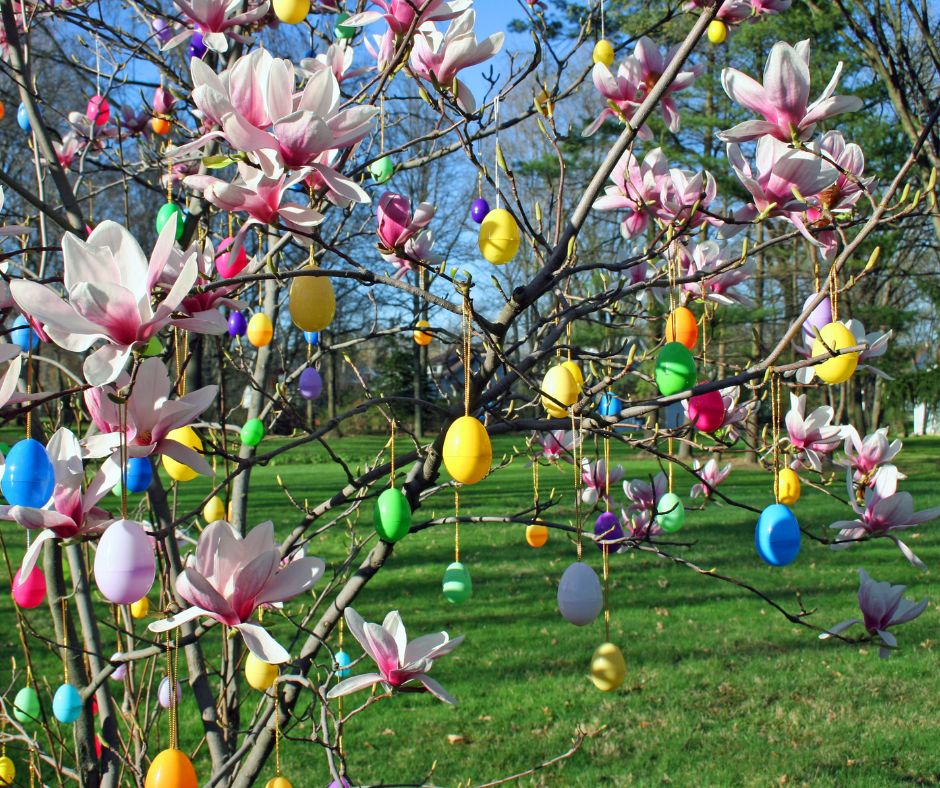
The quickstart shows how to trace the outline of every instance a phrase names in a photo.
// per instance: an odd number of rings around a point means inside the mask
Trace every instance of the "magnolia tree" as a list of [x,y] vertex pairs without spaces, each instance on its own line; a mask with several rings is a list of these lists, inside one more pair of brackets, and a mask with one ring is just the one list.
[[[926,608],[860,568],[859,617],[836,624],[717,571],[701,569],[680,529],[701,505],[738,505],[756,517],[755,558],[777,567],[797,560],[802,541],[865,554],[867,541],[887,538],[916,567],[925,567],[901,538],[905,530],[940,516],[940,509],[919,510],[902,486],[901,443],[876,425],[854,426],[834,404],[848,382],[872,375],[893,337],[849,318],[852,294],[892,260],[879,258],[879,232],[927,226],[937,219],[934,160],[937,116],[906,112],[917,131],[890,180],[868,175],[864,150],[839,128],[850,115],[883,106],[888,99],[840,86],[841,63],[824,85],[811,78],[812,41],[781,41],[768,49],[764,66],[719,69],[735,120],[704,135],[723,172],[689,171],[671,159],[664,141],[680,139],[695,82],[715,70],[725,40],[792,12],[790,0],[704,0],[646,4],[644,30],[635,37],[605,29],[604,6],[569,9],[563,16],[537,2],[517,9],[530,36],[479,35],[472,0],[375,0],[350,9],[298,0],[118,4],[3,2],[2,44],[9,131],[2,275],[7,344],[0,345],[0,402],[12,440],[2,475],[4,535],[22,650],[3,702],[2,739],[19,762],[0,758],[0,779],[103,785],[195,786],[194,760],[205,785],[249,786],[276,768],[280,787],[279,739],[306,739],[324,758],[336,786],[350,784],[341,736],[362,715],[392,713],[400,691],[427,692],[427,703],[457,701],[433,676],[433,664],[462,643],[444,632],[409,639],[399,611],[367,623],[353,607],[396,548],[430,529],[479,522],[524,526],[531,547],[543,546],[550,531],[571,543],[571,564],[558,579],[558,609],[572,625],[590,625],[606,609],[606,579],[625,552],[669,562],[759,595],[790,620],[828,639],[876,641],[885,657],[898,645],[894,629]],[[814,282],[754,354],[736,361],[714,350],[708,336],[721,314],[769,298],[754,280],[755,265],[776,250],[794,250],[788,265]],[[253,468],[311,444],[322,445],[348,480],[320,502],[280,485],[294,520],[283,532],[247,516]],[[545,498],[520,489],[515,511],[434,516],[468,484],[487,486],[510,462],[569,467],[570,487]],[[415,340],[415,387],[406,393],[381,391],[372,346],[400,334]],[[720,489],[731,471],[721,455],[749,451],[767,472],[767,509],[733,499]],[[384,427],[390,449],[355,471],[329,441],[367,418]],[[503,151],[519,144],[522,127],[526,146],[550,151],[551,191],[534,196]],[[842,500],[846,515],[829,527],[799,525],[796,502],[807,483]],[[621,644],[606,642],[583,661],[599,691],[615,691],[625,677]],[[51,693],[32,670],[31,648],[44,641],[61,657],[62,684]],[[663,472],[633,480],[609,458],[615,444],[657,460]],[[442,594],[457,605],[470,598],[472,578],[458,557],[443,573]],[[181,658],[202,730],[176,730]],[[171,710],[167,747],[155,747],[150,692],[155,685],[160,705]],[[494,462],[489,436],[517,436],[529,453]],[[197,507],[182,506],[177,490],[199,474],[212,488]],[[314,554],[331,532],[349,545],[342,560],[326,562]],[[338,357],[349,367],[354,404],[337,403]],[[907,10],[929,43],[934,19],[912,2]],[[590,541],[602,547],[603,582],[582,550]],[[672,489],[675,467],[695,477],[692,489]],[[430,343],[446,346],[440,364],[428,364]],[[412,430],[409,408],[435,427]],[[360,648],[341,649],[342,624]]]

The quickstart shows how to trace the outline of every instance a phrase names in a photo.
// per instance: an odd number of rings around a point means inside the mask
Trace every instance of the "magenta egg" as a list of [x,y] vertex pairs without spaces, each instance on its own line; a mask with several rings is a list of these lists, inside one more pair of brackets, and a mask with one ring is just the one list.
[[97,126],[102,126],[106,124],[110,117],[110,107],[108,102],[103,96],[95,95],[88,102],[86,108],[86,117]]
[[697,395],[690,398],[688,404],[688,415],[690,423],[698,430],[702,432],[711,433],[720,428],[724,422],[725,412],[723,400],[719,391],[713,391]]
[[154,549],[142,526],[136,522],[122,519],[115,522],[105,531],[99,542],[94,563],[94,574],[96,583],[103,596],[114,604],[131,604],[145,596],[153,585],[156,570]]
[[176,682],[176,692],[175,696],[171,696],[171,685],[168,677],[164,677],[161,682],[158,688],[158,701],[160,706],[165,709],[169,709],[172,706],[178,705],[182,692],[182,687],[178,679]]
[[219,245],[215,262],[216,269],[220,276],[225,279],[233,277],[240,273],[248,265],[248,258],[244,246],[240,246],[234,257],[227,251],[233,243],[233,237],[226,237]]
[[312,400],[320,396],[322,391],[323,383],[322,378],[318,370],[312,367],[307,367],[301,374],[298,383],[300,392],[305,399]]
[[[826,296],[813,310],[803,325],[803,330],[806,335],[814,338],[819,331],[826,325],[833,322],[832,305],[830,297]],[[819,293],[812,293],[804,302],[802,311],[808,307],[811,301],[817,297]]]
[[44,574],[40,567],[34,566],[23,583],[19,583],[21,570],[17,570],[14,575],[12,587],[12,596],[18,606],[25,609],[35,609],[45,600],[47,588]]

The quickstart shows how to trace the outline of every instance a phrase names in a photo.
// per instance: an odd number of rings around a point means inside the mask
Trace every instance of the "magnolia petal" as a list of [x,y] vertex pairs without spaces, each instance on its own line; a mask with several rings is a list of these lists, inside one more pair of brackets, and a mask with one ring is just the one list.
[[442,685],[426,674],[419,674],[413,678],[421,682],[430,693],[440,700],[451,705],[457,705],[457,700],[444,689]]
[[351,677],[341,681],[328,691],[326,698],[331,699],[351,694],[373,686],[383,681],[383,677],[376,673],[369,673]]
[[148,626],[148,630],[154,633],[163,633],[179,627],[199,617],[205,616],[216,618],[214,614],[195,605],[176,614],[152,623]]
[[290,660],[290,655],[273,637],[265,628],[257,624],[249,623],[241,623],[235,627],[241,634],[248,648],[254,656],[263,661],[272,664],[282,664]]

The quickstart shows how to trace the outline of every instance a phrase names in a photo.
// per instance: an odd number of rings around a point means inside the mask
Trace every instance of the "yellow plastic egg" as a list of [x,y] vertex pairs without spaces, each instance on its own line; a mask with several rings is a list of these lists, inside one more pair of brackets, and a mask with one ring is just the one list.
[[[334,317],[336,304],[333,286],[328,276],[298,276],[293,279],[289,296],[289,310],[294,324],[303,331],[318,332],[328,327]],[[308,266],[303,270],[313,270],[313,266]]]
[[541,524],[536,523],[527,526],[525,532],[525,539],[528,545],[534,548],[539,548],[543,546],[547,543],[549,536],[548,528]]
[[273,685],[278,675],[278,669],[277,665],[271,664],[259,659],[249,652],[245,662],[245,674],[248,684],[253,688],[259,691],[265,691]]
[[555,418],[561,418],[568,414],[568,408],[578,399],[578,384],[567,367],[560,363],[550,368],[544,376],[541,386],[543,392],[542,403],[548,413]]
[[489,436],[484,426],[476,417],[464,416],[454,420],[446,434],[442,452],[445,467],[453,479],[463,484],[474,484],[484,478],[489,471],[492,460],[492,449]]
[[146,775],[145,788],[199,788],[194,768],[188,756],[176,749],[167,749],[162,751],[153,759]]
[[717,45],[722,43],[726,40],[728,31],[727,25],[722,20],[714,19],[709,24],[707,31],[707,35],[708,39],[712,44]]
[[148,597],[145,596],[130,605],[131,616],[135,619],[141,619],[146,617],[150,610],[150,603]]
[[273,778],[266,783],[266,788],[293,788],[292,783],[283,776],[278,776]]
[[309,0],[273,0],[273,9],[278,19],[286,24],[297,24],[303,21],[310,12],[310,4]]
[[429,328],[430,325],[428,321],[424,320],[420,320],[415,324],[416,328],[413,333],[413,340],[420,346],[426,346],[430,344],[433,339],[433,336],[429,331],[419,330]]
[[13,785],[16,774],[15,763],[7,756],[2,756],[0,759],[0,785],[7,786]]
[[580,366],[575,362],[570,360],[562,363],[562,366],[569,371],[575,381],[579,393],[583,389],[584,381],[584,376]]
[[222,499],[216,495],[211,497],[204,507],[202,512],[203,517],[207,524],[220,520],[225,519],[225,506]]
[[794,504],[799,500],[801,493],[801,483],[798,474],[790,468],[784,468],[779,471],[777,496],[780,503],[790,506]]
[[[843,323],[836,321],[823,326],[813,343],[812,352],[813,357],[825,355],[831,350],[839,350],[856,345],[857,341],[854,335]],[[848,380],[857,369],[859,353],[849,353],[833,357],[815,366],[815,374],[824,382],[830,384],[837,384]]]
[[601,39],[596,44],[593,50],[592,56],[594,64],[601,63],[609,68],[613,64],[614,58],[614,50],[612,45],[607,39]]
[[274,329],[270,318],[265,314],[260,312],[253,315],[249,321],[247,328],[247,337],[250,343],[256,347],[262,347],[270,344],[273,338]]
[[626,677],[626,666],[622,652],[615,644],[607,642],[602,644],[597,648],[592,657],[590,679],[597,688],[604,692],[610,692],[620,687]]
[[512,214],[505,209],[498,208],[488,212],[480,226],[478,243],[480,251],[484,258],[490,262],[499,265],[507,263],[513,258],[519,249],[520,241],[520,235],[518,226]]
[[[173,481],[185,482],[192,480],[197,476],[197,472],[188,466],[164,454],[161,460],[164,469]],[[203,448],[202,442],[191,426],[184,426],[170,431],[167,435],[167,439],[174,440],[196,451],[201,453]]]

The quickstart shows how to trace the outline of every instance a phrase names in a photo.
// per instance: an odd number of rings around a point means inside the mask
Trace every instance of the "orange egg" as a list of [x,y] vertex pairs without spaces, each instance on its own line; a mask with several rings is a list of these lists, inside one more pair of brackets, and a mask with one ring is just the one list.
[[154,133],[158,135],[163,136],[169,133],[171,126],[169,120],[161,117],[153,117],[150,122],[151,127]]
[[413,340],[420,346],[427,346],[433,341],[433,335],[429,331],[420,329],[426,329],[430,327],[429,321],[424,320],[419,320],[416,324],[416,328],[413,332]]
[[5,116],[5,107],[4,103],[0,100],[0,120],[2,120]]
[[543,546],[547,543],[549,537],[548,528],[541,524],[536,523],[527,526],[525,532],[525,537],[527,544],[534,548],[539,548]]
[[145,788],[198,788],[195,771],[189,758],[181,751],[174,749],[165,749],[154,758],[146,775]]
[[697,341],[698,333],[697,321],[693,312],[685,307],[677,307],[666,319],[666,329],[665,333],[667,343],[677,341],[690,350],[694,348]]

